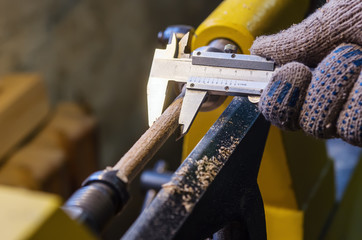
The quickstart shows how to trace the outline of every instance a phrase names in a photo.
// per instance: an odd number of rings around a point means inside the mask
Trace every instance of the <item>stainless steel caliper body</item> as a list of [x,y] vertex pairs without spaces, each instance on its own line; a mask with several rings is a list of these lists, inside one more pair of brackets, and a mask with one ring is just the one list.
[[[248,96],[259,96],[270,80],[275,68],[275,63],[258,56],[226,53],[206,52],[195,51],[190,55],[182,52],[185,47],[187,40],[182,39],[179,44],[182,58],[178,58],[176,37],[173,37],[171,43],[167,45],[166,50],[156,48],[148,83],[147,88],[148,111],[149,123],[150,127],[156,119],[161,115],[164,104],[168,82],[172,81],[186,84],[186,90],[178,123],[182,125],[182,134],[186,133],[190,127],[207,94],[215,95]],[[184,38],[189,38],[186,34]]]

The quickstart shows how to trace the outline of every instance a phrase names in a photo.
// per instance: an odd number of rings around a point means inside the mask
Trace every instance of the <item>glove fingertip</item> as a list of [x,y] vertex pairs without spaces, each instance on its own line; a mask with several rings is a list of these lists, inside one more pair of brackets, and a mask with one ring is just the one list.
[[345,141],[353,145],[362,147],[362,108],[361,110],[362,104],[362,73],[360,73],[359,77],[354,86],[348,99],[344,105],[342,110],[338,117],[337,124],[337,133],[339,137],[340,137]]
[[[351,44],[341,44],[332,51],[318,66],[313,73],[313,78],[309,87],[305,98],[305,102],[302,107],[300,117],[300,126],[305,132],[318,138],[334,138],[338,136],[338,128],[337,119],[339,118],[345,126],[339,128],[345,129],[344,133],[339,135],[349,138],[357,132],[353,130],[358,124],[350,124],[352,118],[358,119],[362,118],[355,116],[355,109],[358,113],[362,105],[362,101],[358,100],[357,96],[354,96],[353,99],[348,100],[350,102],[347,107],[345,106],[349,93],[356,94],[362,93],[362,89],[353,89],[354,85],[359,88],[361,83],[355,84],[361,69],[359,65],[360,57],[362,53],[359,46]],[[343,113],[343,108],[347,108],[349,110]],[[340,114],[342,110],[342,116]]]
[[308,85],[312,76],[310,69],[300,63],[292,62],[281,67],[273,76],[271,81],[261,96],[261,100],[259,103],[259,109],[267,120],[269,121],[274,125],[285,130],[296,130],[300,128],[298,122],[300,109],[302,105]]
[[278,65],[280,65],[284,63],[280,58],[279,53],[277,48],[276,50],[276,46],[274,43],[274,36],[276,35],[270,35],[268,36],[263,36],[257,37],[253,43],[253,44],[250,49],[249,48],[251,54],[256,55],[274,60]]
[[249,49],[251,54],[257,55],[261,55],[263,52],[263,51],[268,44],[267,45],[269,36],[260,36],[255,39],[250,49]]

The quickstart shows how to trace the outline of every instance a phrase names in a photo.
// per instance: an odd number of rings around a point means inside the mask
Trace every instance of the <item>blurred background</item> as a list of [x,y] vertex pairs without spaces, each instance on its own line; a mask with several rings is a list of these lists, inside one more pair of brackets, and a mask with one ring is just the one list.
[[[0,183],[2,184],[56,193],[66,199],[91,172],[114,164],[128,150],[147,128],[146,85],[155,47],[158,47],[157,33],[172,24],[187,24],[197,27],[222,0],[176,0],[172,1],[160,0],[109,0],[105,1],[93,0],[1,0],[0,8],[0,100],[13,99],[11,103],[0,107],[1,141],[5,149],[0,149],[1,166],[0,171]],[[138,214],[143,200],[137,179],[130,188],[132,199],[123,214],[123,222],[116,221],[106,233],[105,238],[119,237]],[[174,136],[161,150],[154,159],[170,160],[177,166],[181,158],[181,141],[175,142]]]
[[[0,0],[0,184],[54,193],[66,200],[90,173],[115,164],[148,128],[147,115],[146,88],[154,51],[159,46],[156,34],[171,25],[185,24],[197,27],[222,0],[152,0],[31,0]],[[104,234],[104,239],[119,239],[140,212],[145,192],[139,187],[139,179],[136,179],[129,188],[132,197],[123,212],[109,225]],[[327,143],[330,157],[340,154],[343,161],[336,162],[336,169],[341,169],[342,180],[337,182],[337,199],[343,194],[338,189],[344,189],[352,169],[356,164],[357,160],[345,157],[346,149],[337,147],[346,144],[334,140]],[[167,161],[169,170],[175,170],[181,161],[181,149],[182,141],[176,141],[174,135],[160,150],[146,168],[152,168],[157,160],[162,159]],[[310,10],[322,5],[325,0],[311,1]],[[361,150],[357,148],[351,148],[346,152],[359,154]]]
[[154,50],[157,45],[157,33],[169,25],[182,23],[196,26],[222,1],[210,0],[180,0],[170,1],[158,0],[154,1],[138,0],[109,0],[105,1],[89,0],[37,0],[33,1],[19,0],[2,0],[0,4],[0,45],[0,75],[4,75],[14,72],[35,72],[41,74],[44,78],[50,99],[53,106],[60,101],[74,101],[86,105],[99,122],[99,154],[101,167],[115,163],[130,146],[134,143],[147,127],[146,86]]

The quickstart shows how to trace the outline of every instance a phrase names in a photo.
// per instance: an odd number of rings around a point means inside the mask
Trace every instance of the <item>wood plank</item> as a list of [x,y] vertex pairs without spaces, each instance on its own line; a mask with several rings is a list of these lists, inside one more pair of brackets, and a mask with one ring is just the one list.
[[95,132],[96,120],[85,112],[81,107],[74,103],[63,103],[58,106],[50,120],[46,125],[28,144],[18,151],[10,158],[6,162],[0,170],[0,184],[3,184],[56,193],[64,197],[69,196],[81,183],[89,174],[97,169]]
[[36,74],[11,74],[0,79],[0,156],[0,160],[25,138],[38,126],[45,120],[49,110],[49,102],[48,102],[46,90],[41,77]]

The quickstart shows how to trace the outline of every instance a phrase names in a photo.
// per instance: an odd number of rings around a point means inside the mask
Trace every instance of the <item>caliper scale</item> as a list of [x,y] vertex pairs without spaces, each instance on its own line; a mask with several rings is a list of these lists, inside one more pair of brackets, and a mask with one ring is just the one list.
[[187,33],[180,42],[177,49],[177,41],[175,35],[165,49],[156,49],[149,78],[147,89],[149,123],[150,127],[156,119],[161,115],[165,100],[167,86],[169,81],[187,84],[183,103],[178,123],[182,125],[182,135],[187,132],[207,95],[253,96],[259,96],[270,80],[275,69],[275,64],[274,62],[258,56],[229,53],[195,51],[191,54],[186,54],[184,50],[187,45],[189,36]]

